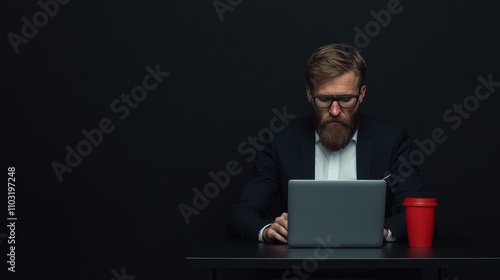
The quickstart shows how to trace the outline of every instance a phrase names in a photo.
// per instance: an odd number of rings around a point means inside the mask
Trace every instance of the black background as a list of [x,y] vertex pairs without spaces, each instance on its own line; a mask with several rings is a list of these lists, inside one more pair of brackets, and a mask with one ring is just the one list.
[[[500,217],[497,163],[500,155],[498,113],[500,88],[483,101],[455,131],[443,118],[444,112],[475,93],[479,75],[500,82],[498,4],[494,2],[401,0],[402,10],[363,47],[355,41],[355,27],[362,29],[375,18],[369,12],[387,9],[387,1],[231,1],[236,5],[219,17],[211,1],[72,1],[60,8],[27,44],[21,44],[16,55],[7,35],[11,31],[21,36],[22,16],[32,21],[33,14],[41,9],[36,1],[12,1],[1,4],[2,48],[3,140],[5,178],[9,166],[16,166],[16,276],[27,275],[41,279],[110,279],[123,268],[137,280],[197,278],[197,272],[185,270],[184,260],[187,244],[227,235],[226,224],[228,210],[251,169],[251,163],[237,149],[238,145],[269,125],[273,108],[304,117],[309,110],[305,96],[303,73],[307,58],[320,45],[343,42],[359,47],[368,64],[367,95],[362,108],[367,114],[404,126],[415,139],[429,138],[434,127],[442,128],[448,137],[422,164],[422,174],[429,189],[439,200],[437,224],[440,233],[458,233],[474,239],[480,244],[500,251],[498,221]],[[230,160],[236,160],[243,169],[198,215],[192,215],[188,226],[177,208],[181,202],[192,206],[193,188],[202,189],[211,179],[207,173],[222,171]],[[65,164],[66,146],[76,147],[85,137],[81,131],[95,129],[102,118],[110,118],[115,127],[88,156],[59,182],[51,166],[54,161]],[[111,102],[141,83],[148,65],[155,68],[171,74],[121,121],[110,109]],[[452,270],[452,277],[475,279],[480,276],[497,278],[500,270]],[[7,252],[7,243],[4,237],[0,245],[3,260]]]

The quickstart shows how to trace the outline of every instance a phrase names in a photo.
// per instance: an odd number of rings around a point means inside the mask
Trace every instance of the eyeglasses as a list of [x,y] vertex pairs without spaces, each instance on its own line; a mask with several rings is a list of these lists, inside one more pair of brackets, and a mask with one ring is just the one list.
[[355,96],[349,95],[343,95],[339,96],[312,96],[312,97],[314,101],[314,105],[318,108],[330,108],[333,102],[337,101],[340,107],[343,108],[351,108],[355,107],[358,101],[359,97],[359,95]]

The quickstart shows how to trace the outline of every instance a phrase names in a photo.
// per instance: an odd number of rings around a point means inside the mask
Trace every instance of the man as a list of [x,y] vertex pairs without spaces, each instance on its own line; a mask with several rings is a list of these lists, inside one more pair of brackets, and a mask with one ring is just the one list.
[[[406,224],[402,202],[405,197],[414,197],[423,196],[423,185],[417,170],[408,159],[411,148],[410,140],[405,130],[361,114],[361,105],[365,97],[367,88],[364,82],[367,69],[365,61],[356,50],[346,46],[335,44],[331,44],[319,48],[311,56],[306,67],[306,94],[312,109],[312,116],[291,123],[284,131],[276,135],[271,143],[259,154],[254,163],[254,170],[249,181],[243,187],[240,197],[231,210],[229,224],[229,230],[232,236],[243,239],[271,243],[287,243],[288,228],[287,203],[287,184],[290,179],[320,179],[324,180],[367,179],[381,179],[388,174],[397,179],[390,182],[387,193],[384,229],[384,237],[387,242],[406,238]],[[282,215],[273,219],[268,219],[265,214],[270,207],[276,195],[280,196]]]

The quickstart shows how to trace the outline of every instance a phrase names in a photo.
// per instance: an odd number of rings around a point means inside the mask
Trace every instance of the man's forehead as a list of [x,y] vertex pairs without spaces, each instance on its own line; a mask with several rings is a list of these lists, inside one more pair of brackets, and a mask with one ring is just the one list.
[[324,97],[347,97],[351,96],[356,97],[359,95],[356,93],[316,93],[315,96]]
[[323,80],[320,84],[352,84],[357,82],[357,77],[354,71],[350,71],[343,74]]
[[356,79],[342,79],[334,78],[336,79],[331,79],[322,83],[317,85],[316,89],[318,90],[316,91],[335,92],[357,92],[358,88]]
[[358,94],[358,90],[357,87],[351,88],[340,88],[331,87],[327,88],[318,88],[316,92],[317,95],[356,95]]

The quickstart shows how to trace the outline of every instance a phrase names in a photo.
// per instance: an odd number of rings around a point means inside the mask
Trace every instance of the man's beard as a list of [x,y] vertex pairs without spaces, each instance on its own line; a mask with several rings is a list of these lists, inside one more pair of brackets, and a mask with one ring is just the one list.
[[337,151],[342,149],[349,143],[357,128],[360,115],[360,109],[356,108],[352,113],[350,118],[334,117],[329,114],[323,117],[321,115],[317,108],[313,107],[314,122],[317,133],[318,133],[321,144],[328,149],[333,151]]

